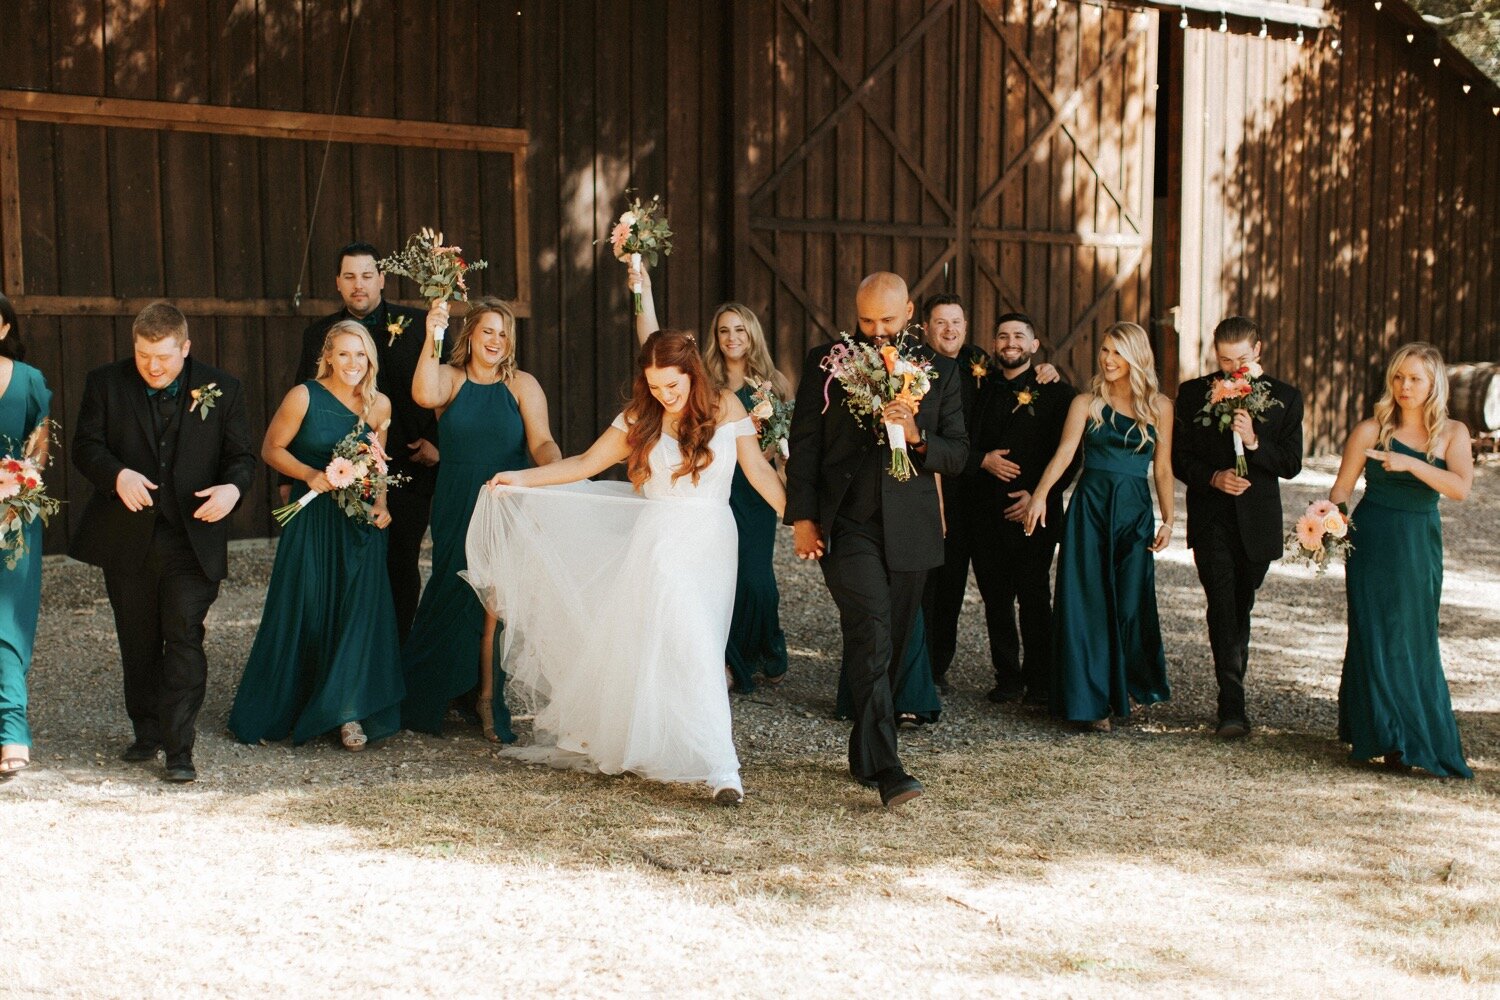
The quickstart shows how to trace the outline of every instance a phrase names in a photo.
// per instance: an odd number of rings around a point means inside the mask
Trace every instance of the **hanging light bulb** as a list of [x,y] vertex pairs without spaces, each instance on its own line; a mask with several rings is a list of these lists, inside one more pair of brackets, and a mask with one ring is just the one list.
[[1056,9],[1058,4],[1058,0],[1049,0],[1049,9],[1054,10]]
[[1226,12],[1221,11],[1221,19],[1217,30],[1220,33],[1225,33],[1228,31],[1227,16]]
[[1432,61],[1435,68],[1439,66],[1441,62],[1441,57],[1434,57]]
[[1336,54],[1340,49],[1340,40],[1336,37],[1332,38],[1330,44],[1332,49]]
[[1179,28],[1186,30],[1189,26],[1189,19],[1186,7],[1184,5],[1178,24]]
[[1266,21],[1262,17],[1258,37],[1263,39],[1267,37],[1268,33],[1268,29]]
[[1374,0],[1373,6],[1376,11],[1381,10],[1382,6],[1382,0]]
[[1405,36],[1405,40],[1410,44],[1414,41],[1414,34],[1408,32]]
[[1295,45],[1300,48],[1304,42],[1304,34],[1303,29],[1299,24],[1295,40]]
[[1471,85],[1467,83],[1462,85],[1462,89],[1465,95],[1469,94],[1471,90]]

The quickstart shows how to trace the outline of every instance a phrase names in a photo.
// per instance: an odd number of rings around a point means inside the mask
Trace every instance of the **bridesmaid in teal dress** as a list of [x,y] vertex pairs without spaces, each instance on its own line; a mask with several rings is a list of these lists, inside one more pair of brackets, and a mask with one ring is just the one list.
[[[371,511],[373,526],[349,518],[331,498],[317,497],[290,520],[280,538],[261,621],[234,700],[228,726],[243,743],[292,739],[296,745],[336,730],[343,746],[354,752],[397,731],[403,692],[392,596],[385,564],[390,515],[383,495],[376,498]],[[383,446],[391,411],[390,399],[376,391],[377,354],[372,339],[360,322],[343,320],[327,332],[317,378],[293,387],[272,418],[261,451],[268,466],[322,494],[331,487],[324,471],[336,444],[358,426],[376,427]]]
[[[924,617],[920,608],[914,619],[900,675],[892,686],[894,707],[898,728],[910,728],[937,722],[941,711],[941,701],[933,678]],[[836,715],[841,721],[853,718],[852,703],[845,672],[841,665],[836,696]]]
[[[1155,594],[1154,555],[1170,542],[1174,506],[1171,458],[1172,403],[1158,391],[1150,340],[1138,324],[1120,322],[1105,330],[1090,391],[1075,397],[1068,412],[1058,450],[1046,468],[1026,510],[1026,532],[1045,524],[1047,495],[1066,470],[1081,443],[1084,450],[1081,474],[1065,515],[1056,575],[1052,713],[1096,731],[1110,731],[1110,716],[1129,717],[1132,702],[1147,705],[1170,697]],[[1162,523],[1153,530],[1151,491],[1148,479],[1154,478]]]
[[[779,591],[772,563],[779,520],[737,467],[731,489],[730,503],[738,531],[738,564],[734,610],[725,656],[728,684],[739,693],[753,692],[757,674],[774,686],[783,680],[788,667],[785,637],[779,621]],[[727,302],[716,307],[710,324],[711,336],[699,345],[706,372],[721,387],[732,391],[749,412],[754,410],[756,389],[767,382],[780,399],[792,399],[792,386],[775,366],[761,325],[755,313],[741,303]],[[658,328],[649,275],[642,269],[643,310],[636,318],[636,332],[641,343]],[[773,462],[780,456],[768,449],[767,458]]]
[[440,364],[430,346],[435,328],[448,325],[448,304],[434,304],[427,321],[427,340],[413,380],[413,399],[420,405],[438,411],[438,448],[441,458],[432,507],[433,567],[402,655],[407,694],[401,711],[404,728],[440,735],[450,702],[474,691],[484,736],[491,741],[515,742],[504,692],[504,675],[495,683],[493,659],[497,622],[485,612],[472,587],[459,575],[467,569],[465,545],[469,524],[481,487],[496,473],[547,464],[562,457],[550,431],[546,397],[536,378],[516,367],[516,318],[510,307],[497,298],[472,300],[461,331],[452,343],[448,361]]
[[[27,681],[39,609],[41,585],[42,524],[35,521],[23,529],[26,552],[16,567],[8,570],[0,561],[0,777],[8,777],[30,765],[31,734],[27,719]],[[20,360],[25,356],[16,314],[9,300],[0,294],[0,456],[29,455],[39,467],[46,465],[48,444],[46,432],[36,433],[48,416],[51,394],[40,371]]]
[[1364,496],[1351,515],[1353,550],[1346,563],[1348,638],[1339,694],[1339,740],[1351,744],[1351,759],[1365,761],[1380,756],[1393,771],[1420,768],[1436,776],[1474,777],[1465,760],[1441,659],[1438,626],[1443,570],[1442,527],[1437,505],[1439,495],[1459,502],[1468,496],[1474,475],[1470,436],[1465,425],[1447,419],[1448,386],[1444,362],[1436,347],[1414,342],[1397,349],[1388,367],[1385,391],[1371,418],[1360,423],[1350,434],[1329,500],[1347,504],[1362,470],[1366,481]]

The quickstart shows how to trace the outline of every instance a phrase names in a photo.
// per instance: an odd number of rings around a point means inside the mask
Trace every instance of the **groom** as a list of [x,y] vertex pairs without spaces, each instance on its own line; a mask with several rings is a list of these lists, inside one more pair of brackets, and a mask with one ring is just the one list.
[[165,750],[167,781],[188,782],[197,778],[192,756],[196,718],[205,695],[204,619],[227,572],[228,517],[250,486],[256,466],[240,383],[229,374],[189,358],[188,325],[182,311],[158,301],[141,310],[132,327],[133,357],[97,368],[87,375],[73,446],[73,463],[95,487],[71,544],[70,556],[102,568],[121,649],[126,707],[134,729],[134,740],[121,756],[126,761],[147,761]]
[[[956,362],[908,339],[908,349],[932,360],[936,376],[930,392],[916,410],[898,401],[886,405],[882,419],[902,426],[916,475],[902,483],[888,473],[889,453],[870,424],[850,414],[841,384],[827,381],[819,366],[834,345],[815,347],[805,359],[790,430],[785,521],[793,526],[795,551],[801,559],[818,559],[839,614],[854,721],[849,744],[849,769],[856,781],[879,790],[883,805],[892,809],[923,793],[923,785],[905,771],[898,755],[893,694],[915,616],[920,609],[926,573],[944,561],[943,533],[935,474],[956,475],[963,471],[967,448]],[[860,341],[881,345],[901,340],[914,312],[905,282],[896,274],[877,272],[863,279],[856,296]]]

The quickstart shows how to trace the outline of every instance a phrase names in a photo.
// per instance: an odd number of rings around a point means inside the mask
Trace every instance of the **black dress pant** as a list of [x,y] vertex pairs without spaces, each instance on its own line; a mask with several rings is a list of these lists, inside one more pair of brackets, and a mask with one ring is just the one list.
[[973,540],[970,503],[961,489],[944,488],[946,532],[944,539],[944,564],[928,573],[923,599],[923,609],[929,656],[934,680],[941,680],[946,674],[955,655],[959,620],[967,587]]
[[394,604],[398,639],[403,643],[410,632],[418,606],[421,588],[419,562],[421,545],[429,524],[432,500],[431,494],[398,486],[387,494],[387,502],[391,515],[391,523],[387,530],[387,568]]
[[898,755],[893,693],[914,619],[920,607],[926,571],[891,571],[887,564],[881,524],[877,521],[858,523],[838,517],[828,540],[827,553],[820,561],[825,580],[839,612],[844,647],[842,660],[846,671],[852,705],[853,723],[849,747],[849,770],[856,778],[878,780],[882,771],[902,765]]
[[1207,622],[1218,687],[1218,712],[1220,721],[1248,721],[1244,684],[1247,671],[1251,615],[1257,590],[1269,569],[1269,562],[1251,561],[1247,555],[1237,526],[1214,521],[1195,527],[1196,541],[1193,552],[1198,575],[1207,597]]
[[205,616],[218,595],[219,584],[205,576],[184,532],[159,521],[145,559],[140,566],[105,570],[105,584],[114,614],[122,660],[125,702],[137,741],[162,744],[169,762],[189,757],[194,745],[196,719],[205,697],[207,664],[203,647]]
[[[976,531],[973,558],[978,587],[983,600],[992,661],[997,687],[1008,694],[1020,694],[1024,688],[1029,699],[1046,699],[1049,693],[1052,657],[1052,618],[1050,572],[1056,545],[1055,533],[1039,530],[1028,538],[1020,524],[1003,521]],[[1017,631],[1017,604],[1020,626]]]

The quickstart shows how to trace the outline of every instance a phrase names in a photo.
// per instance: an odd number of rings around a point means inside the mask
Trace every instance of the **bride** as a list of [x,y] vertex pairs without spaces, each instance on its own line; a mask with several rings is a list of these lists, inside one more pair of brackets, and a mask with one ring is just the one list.
[[[691,333],[659,330],[642,344],[631,398],[622,413],[586,452],[545,466],[497,474],[481,494],[467,535],[468,579],[488,608],[505,624],[500,638],[509,699],[535,713],[533,746],[504,751],[524,759],[612,774],[626,772],[661,781],[708,784],[718,805],[738,806],[743,797],[722,665],[735,592],[737,533],[728,500],[735,464],[780,516],[785,502],[783,485],[760,451],[752,423],[735,394],[714,389]],[[627,466],[630,484],[583,482],[622,460]]]

